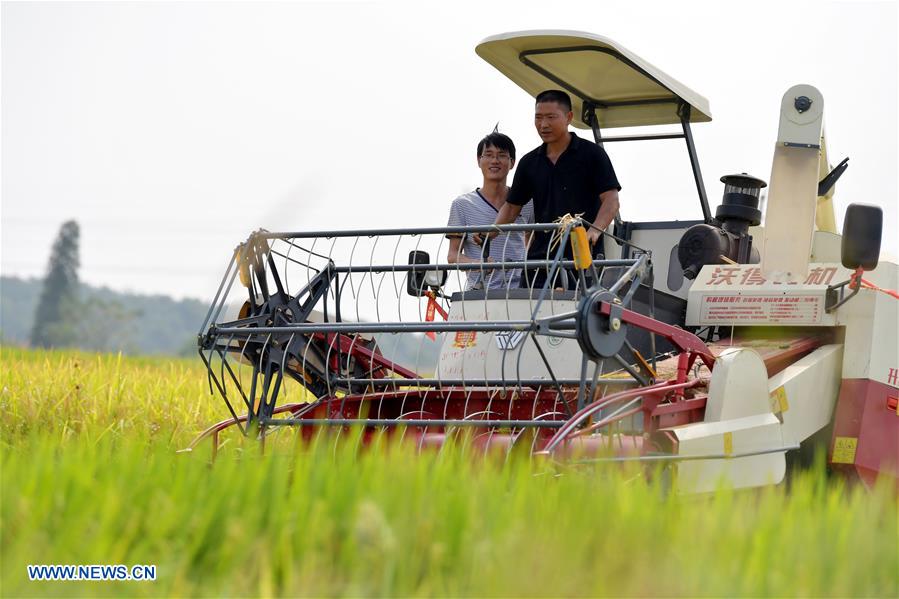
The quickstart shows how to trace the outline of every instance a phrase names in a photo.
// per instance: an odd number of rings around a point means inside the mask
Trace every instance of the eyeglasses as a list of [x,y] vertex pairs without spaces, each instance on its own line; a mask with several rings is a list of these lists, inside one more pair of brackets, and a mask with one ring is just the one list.
[[495,159],[502,161],[509,161],[511,158],[510,154],[502,152],[497,154],[485,153],[480,156],[481,160],[491,161]]

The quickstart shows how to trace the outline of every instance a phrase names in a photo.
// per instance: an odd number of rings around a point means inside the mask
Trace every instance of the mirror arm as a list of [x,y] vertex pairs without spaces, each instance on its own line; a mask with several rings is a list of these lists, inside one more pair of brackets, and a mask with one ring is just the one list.
[[[851,278],[845,281],[829,286],[826,293],[825,312],[830,313],[847,302],[858,294],[861,288],[861,276],[864,272],[864,268],[858,267]],[[848,285],[852,291],[850,294],[839,299],[837,291]]]

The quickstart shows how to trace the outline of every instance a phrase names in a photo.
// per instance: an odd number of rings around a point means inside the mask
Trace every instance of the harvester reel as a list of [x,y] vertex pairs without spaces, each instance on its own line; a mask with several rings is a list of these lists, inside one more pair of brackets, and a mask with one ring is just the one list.
[[[620,260],[592,259],[591,269],[613,268],[610,287],[596,287],[556,297],[548,287],[525,297],[506,297],[505,315],[487,310],[481,299],[454,297],[450,302],[471,302],[467,318],[464,306],[438,320],[431,305],[410,323],[402,309],[405,298],[378,292],[391,283],[402,290],[412,269],[390,262],[353,263],[353,257],[367,238],[359,235],[309,234],[310,243],[295,235],[254,234],[234,259],[246,294],[237,320],[217,322],[235,277],[227,272],[210,314],[216,314],[201,341],[201,356],[209,369],[210,386],[215,385],[244,434],[257,425],[265,431],[295,425],[308,436],[318,427],[364,426],[367,431],[386,428],[415,438],[421,447],[441,447],[461,430],[473,430],[479,447],[511,451],[517,446],[541,449],[554,437],[552,448],[586,444],[597,449],[622,430],[606,433],[616,423],[644,411],[644,425],[656,403],[687,389],[682,379],[673,391],[666,386],[646,387],[657,377],[632,365],[642,359],[627,339],[629,325],[664,337],[677,346],[681,331],[627,309],[642,283],[651,279],[648,253]],[[439,332],[445,333],[434,375],[414,371],[381,354],[373,337],[378,334],[421,334],[417,343],[431,343]],[[393,255],[402,254],[403,244],[419,246],[418,234],[441,235],[449,231],[385,231],[397,240]],[[363,321],[358,312],[364,300],[380,314],[397,314],[397,321]],[[300,403],[284,404],[286,376],[307,390]],[[553,270],[573,267],[561,250],[537,266]],[[240,418],[231,406],[235,387],[248,409]],[[580,225],[572,223],[533,225],[551,232]],[[253,366],[250,379],[229,365],[236,361]],[[315,239],[331,239],[327,255],[315,252]],[[501,343],[511,333],[530,338],[531,343]],[[350,262],[335,261],[340,239]],[[641,424],[628,422],[628,429],[642,440]],[[461,274],[484,265],[457,264]],[[684,379],[691,363],[687,360],[679,378]],[[348,322],[342,315],[354,312],[357,320]],[[515,360],[514,376],[505,366]],[[211,364],[214,356],[221,358],[221,366]],[[378,239],[370,242],[373,257]],[[301,283],[291,290],[287,280]],[[485,291],[484,300],[497,301]],[[293,250],[302,260],[290,257]]]

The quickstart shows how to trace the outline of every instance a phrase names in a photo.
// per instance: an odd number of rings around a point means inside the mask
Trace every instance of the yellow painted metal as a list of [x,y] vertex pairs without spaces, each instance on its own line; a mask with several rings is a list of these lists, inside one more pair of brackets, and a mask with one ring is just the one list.
[[834,447],[832,463],[854,464],[858,440],[856,437],[836,437]]
[[770,398],[772,410],[775,413],[785,413],[789,408],[785,387],[781,385],[770,394]]
[[578,226],[572,229],[570,240],[573,252],[575,269],[584,270],[589,268],[592,264],[592,257],[589,243],[585,228],[582,226]]
[[723,438],[723,448],[725,456],[730,456],[734,454],[733,443],[733,432],[728,431],[724,433]]

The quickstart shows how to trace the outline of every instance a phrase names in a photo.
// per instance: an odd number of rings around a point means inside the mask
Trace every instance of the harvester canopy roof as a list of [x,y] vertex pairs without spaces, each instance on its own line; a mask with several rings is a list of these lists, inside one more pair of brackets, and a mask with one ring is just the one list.
[[584,104],[592,105],[600,128],[677,124],[681,122],[677,108],[682,104],[690,106],[690,122],[704,122],[712,120],[708,100],[614,41],[597,35],[575,31],[537,30],[501,34],[487,38],[476,47],[477,54],[534,97],[545,89],[563,89],[572,95],[575,127],[590,129],[590,125],[585,121]]

